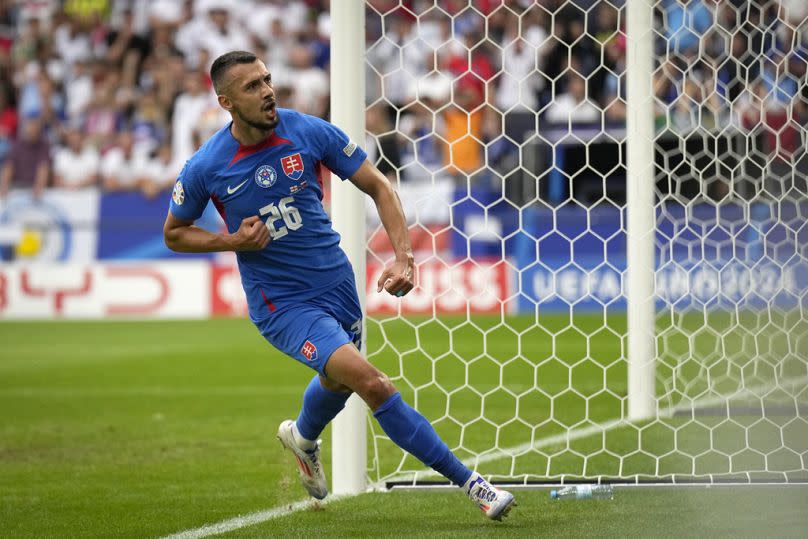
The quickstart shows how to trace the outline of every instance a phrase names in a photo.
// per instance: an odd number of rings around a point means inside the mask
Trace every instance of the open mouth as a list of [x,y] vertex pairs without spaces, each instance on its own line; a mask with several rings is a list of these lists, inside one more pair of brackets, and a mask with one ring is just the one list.
[[263,108],[261,109],[265,112],[270,112],[274,113],[276,110],[276,105],[274,101],[264,104]]

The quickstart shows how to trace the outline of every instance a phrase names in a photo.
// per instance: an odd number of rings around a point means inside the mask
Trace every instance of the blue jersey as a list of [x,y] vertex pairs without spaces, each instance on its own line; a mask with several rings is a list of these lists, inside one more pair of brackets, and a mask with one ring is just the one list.
[[270,242],[264,250],[237,252],[238,265],[252,320],[260,320],[285,305],[314,298],[346,278],[354,279],[351,265],[339,245],[340,237],[334,229],[322,203],[324,179],[330,170],[344,180],[353,175],[366,158],[366,153],[348,138],[344,132],[324,120],[290,110],[278,108],[279,122],[272,135],[264,142],[251,146],[242,146],[231,134],[229,124],[211,137],[189,160],[180,174],[170,204],[170,212],[180,220],[197,220],[210,199],[216,207],[231,234],[237,231],[244,218],[260,215],[270,232]]

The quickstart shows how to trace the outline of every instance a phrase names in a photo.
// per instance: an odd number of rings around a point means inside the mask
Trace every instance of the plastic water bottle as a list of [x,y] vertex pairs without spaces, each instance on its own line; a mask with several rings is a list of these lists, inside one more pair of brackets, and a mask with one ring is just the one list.
[[551,499],[556,500],[567,500],[598,499],[606,499],[611,500],[614,496],[612,486],[607,484],[593,485],[583,484],[585,485],[576,485],[564,487],[557,490],[551,490],[550,495]]

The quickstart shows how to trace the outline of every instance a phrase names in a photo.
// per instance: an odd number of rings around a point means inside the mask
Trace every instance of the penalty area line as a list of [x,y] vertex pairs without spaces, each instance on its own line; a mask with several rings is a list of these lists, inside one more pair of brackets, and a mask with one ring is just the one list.
[[317,506],[321,506],[346,497],[345,495],[330,496],[325,500],[317,500],[309,499],[256,512],[231,518],[220,522],[211,524],[165,536],[160,539],[198,539],[221,534],[262,523],[273,519],[282,517]]

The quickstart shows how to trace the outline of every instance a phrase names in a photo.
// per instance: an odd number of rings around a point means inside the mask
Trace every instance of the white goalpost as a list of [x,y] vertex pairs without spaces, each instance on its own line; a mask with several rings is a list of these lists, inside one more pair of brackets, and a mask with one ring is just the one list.
[[[392,256],[377,217],[357,189],[333,179],[331,215],[354,267],[366,318],[363,353],[389,375],[408,402],[424,414],[459,458],[493,481],[524,484],[605,481],[628,483],[808,482],[808,76],[808,13],[792,1],[568,0],[505,3],[372,0],[340,0],[331,3],[331,119],[364,148],[396,186],[407,216],[416,257],[417,287],[403,300],[364,292]],[[332,492],[359,493],[369,486],[420,485],[442,479],[397,448],[369,417],[367,408],[355,396],[333,424]]]
[[628,418],[635,421],[650,418],[656,413],[655,392],[655,362],[654,325],[647,322],[655,319],[654,288],[654,251],[655,229],[654,202],[654,160],[652,75],[653,71],[653,5],[651,0],[627,0],[627,55],[626,72],[627,86],[626,149],[627,153],[626,170],[627,256],[626,285],[628,320],[627,336],[628,342]]
[[[354,142],[363,147],[365,135],[364,18],[364,0],[349,0],[335,4],[330,17],[333,30],[331,41],[331,120],[345,131]],[[344,410],[332,422],[332,493],[337,494],[356,494],[364,491],[367,483],[366,417],[368,408],[357,395],[351,395]],[[341,245],[347,254],[356,274],[358,296],[365,312],[365,214],[364,195],[347,182],[343,182],[339,177],[332,176],[331,185],[332,220],[335,229],[341,236]],[[362,353],[366,353],[366,345],[364,340]]]

